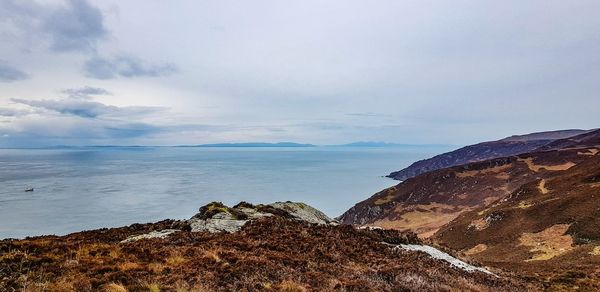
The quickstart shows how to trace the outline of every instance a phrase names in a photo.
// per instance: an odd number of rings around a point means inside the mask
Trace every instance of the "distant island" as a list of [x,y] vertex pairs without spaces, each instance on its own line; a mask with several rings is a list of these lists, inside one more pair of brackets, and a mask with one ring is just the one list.
[[441,144],[402,144],[377,141],[359,141],[345,144],[337,144],[321,145],[305,143],[287,142],[242,142],[220,143],[216,143],[189,145],[57,145],[34,147],[0,147],[0,149],[67,149],[90,148],[140,148],[165,147],[188,148],[266,148],[283,148],[306,147],[391,147],[414,148],[442,148],[455,147],[455,145]]
[[336,145],[329,145],[332,146],[355,147],[408,147],[406,148],[415,147],[450,147],[454,145],[438,144],[405,144],[393,143],[378,141],[357,141],[359,142],[354,142],[346,144]]
[[432,144],[399,144],[386,142],[372,141],[360,141],[345,144],[323,145],[309,144],[305,143],[285,142],[272,143],[264,142],[255,142],[233,143],[217,143],[211,144],[189,145],[177,146],[180,147],[446,147],[450,145]]
[[180,146],[177,147],[316,147],[316,145],[310,144],[305,144],[290,142],[266,143],[268,142],[248,142],[244,143],[225,143],[203,144],[198,145]]

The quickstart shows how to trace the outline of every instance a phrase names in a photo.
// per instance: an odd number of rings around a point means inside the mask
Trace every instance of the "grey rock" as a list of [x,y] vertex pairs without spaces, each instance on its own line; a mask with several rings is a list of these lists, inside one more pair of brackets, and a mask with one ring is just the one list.
[[297,202],[277,202],[269,205],[277,209],[283,210],[287,212],[296,219],[302,221],[315,224],[337,224],[337,222],[326,215],[320,211],[306,204]]
[[144,234],[139,235],[131,236],[120,242],[122,243],[126,243],[133,242],[144,239],[156,238],[160,238],[163,239],[176,232],[180,231],[181,230],[171,229],[164,229],[166,230],[154,231]]
[[215,202],[200,208],[200,212],[187,221],[191,227],[191,232],[198,232],[202,231],[213,232],[226,232],[230,233],[238,231],[249,221],[269,216],[284,215],[288,218],[302,221],[314,224],[337,224],[337,222],[318,210],[310,206],[303,203],[293,202],[278,202],[267,205],[259,205],[255,206],[247,203],[241,203],[232,208],[226,206],[221,203]]
[[205,231],[213,233],[224,232],[230,233],[235,232],[240,230],[242,226],[246,224],[249,220],[223,219],[208,219],[204,220],[200,219],[192,219],[190,223],[192,232],[196,232]]

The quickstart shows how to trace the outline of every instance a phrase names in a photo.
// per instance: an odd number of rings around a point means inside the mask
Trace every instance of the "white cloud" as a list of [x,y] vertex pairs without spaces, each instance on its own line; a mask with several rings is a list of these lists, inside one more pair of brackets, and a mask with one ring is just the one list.
[[[141,112],[130,122],[150,124],[161,129],[135,138],[158,144],[261,140],[269,141],[286,140],[315,143],[330,143],[371,140],[407,143],[446,143],[461,144],[532,131],[565,128],[594,128],[600,124],[600,99],[596,97],[600,89],[600,18],[596,17],[600,4],[596,1],[565,2],[561,1],[505,1],[493,4],[474,1],[430,2],[382,1],[375,3],[360,1],[304,1],[284,3],[266,0],[249,3],[188,1],[170,2],[137,0],[125,1],[0,1],[0,35],[9,41],[0,43],[0,53],[13,69],[25,68],[31,79],[2,83],[1,108],[18,110],[29,109],[64,118],[94,121],[110,117],[126,123],[126,117]],[[75,89],[61,94],[80,100],[39,99],[76,84],[87,84],[91,81],[99,89],[108,88],[112,95]],[[156,104],[172,110],[144,112]],[[10,97],[18,97],[21,103],[14,104]],[[47,123],[57,123],[58,118],[48,118]],[[19,118],[11,118],[7,123],[18,123]],[[132,142],[123,136],[121,141],[126,144]],[[127,108],[136,104],[143,108]]]

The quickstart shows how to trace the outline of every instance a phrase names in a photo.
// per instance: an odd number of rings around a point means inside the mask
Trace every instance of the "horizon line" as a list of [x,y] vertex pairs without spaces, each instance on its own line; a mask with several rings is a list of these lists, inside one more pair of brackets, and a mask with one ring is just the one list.
[[326,147],[343,147],[341,146],[361,148],[376,147],[380,148],[389,147],[412,147],[427,146],[442,147],[461,146],[461,145],[437,143],[405,143],[377,142],[373,142],[357,141],[359,142],[354,142],[338,144],[315,144],[307,143],[285,142],[232,142],[218,143],[196,144],[166,145],[117,145],[113,144],[105,145],[56,145],[29,147],[0,147],[0,149],[47,149],[70,148],[156,148],[237,148],[299,148]]

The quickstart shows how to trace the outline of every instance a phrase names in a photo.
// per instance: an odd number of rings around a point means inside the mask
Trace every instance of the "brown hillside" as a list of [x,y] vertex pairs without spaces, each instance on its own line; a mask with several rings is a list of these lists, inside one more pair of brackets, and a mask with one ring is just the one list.
[[417,237],[393,231],[375,230],[357,230],[350,226],[315,225],[275,215],[258,219],[247,224],[239,232],[227,233],[193,232],[186,230],[176,232],[163,239],[155,238],[122,243],[128,236],[179,226],[178,222],[163,221],[159,223],[83,232],[60,237],[48,236],[17,240],[0,240],[0,291],[241,291],[449,291],[489,291],[496,290],[525,291],[537,286],[527,286],[500,273],[500,277],[478,272],[468,272],[451,266],[445,261],[435,260],[424,253],[397,249],[387,243],[418,243]]
[[584,291],[600,291],[600,199],[600,129],[581,135],[553,142],[535,152],[463,165],[425,173],[385,190],[358,204],[341,217],[342,222],[361,225],[375,225],[404,230],[412,230],[444,247],[459,251],[474,260],[489,266],[511,270],[526,279],[541,279],[549,290],[575,289],[579,288]]
[[525,184],[553,177],[574,166],[596,156],[600,148],[595,137],[600,136],[600,129],[579,136],[576,143],[557,140],[567,148],[536,152],[478,162],[429,172],[407,180],[393,187],[384,190],[348,210],[339,219],[346,224],[378,226],[403,230],[411,230],[423,237],[431,236],[442,226],[451,221],[462,213],[492,204],[492,203],[509,195]]
[[528,277],[538,277],[545,278],[554,285],[578,286],[597,291],[600,287],[600,200],[600,155],[593,155],[588,159],[571,168],[551,177],[530,182],[517,189],[504,199],[490,206],[476,209],[463,214],[440,230],[435,236],[435,240],[446,247],[462,251],[470,257],[487,265],[513,270]]
[[446,153],[441,154],[431,158],[418,161],[406,168],[392,173],[388,177],[403,181],[416,176],[427,172],[459,165],[497,158],[511,156],[531,152],[550,143],[559,139],[563,139],[583,134],[589,132],[585,130],[561,130],[557,131],[542,132],[523,135],[517,135],[494,141],[485,142],[468,146]]

